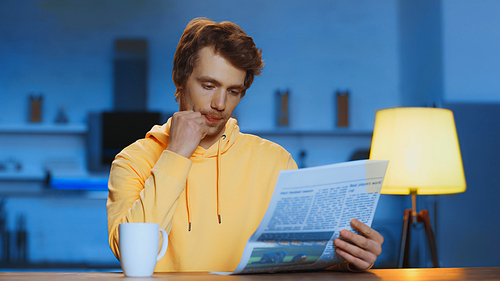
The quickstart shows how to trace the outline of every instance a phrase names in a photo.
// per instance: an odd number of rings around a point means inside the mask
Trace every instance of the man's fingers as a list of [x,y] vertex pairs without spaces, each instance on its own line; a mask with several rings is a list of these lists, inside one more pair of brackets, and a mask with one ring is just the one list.
[[[192,122],[193,122],[199,126],[198,130],[202,132],[202,136],[204,133],[208,128],[205,124],[205,119],[201,113],[192,111],[180,111],[182,112],[178,112],[174,113],[173,120],[172,122],[188,125]],[[171,125],[174,126],[174,124]]]
[[372,264],[373,264],[382,251],[381,245],[382,245],[384,239],[379,233],[368,226],[362,223],[359,220],[355,219],[351,221],[351,227],[359,233],[357,233],[343,229],[340,233],[340,238],[344,238],[347,242],[339,238],[334,240],[334,245],[335,243],[337,253],[346,259],[351,264],[361,269],[367,269]]
[[181,121],[179,120],[185,121],[196,120],[198,124],[199,122],[204,120],[202,115],[200,114],[202,113],[191,111],[183,111],[177,112],[173,114],[173,121]]
[[376,231],[365,224],[356,219],[352,219],[354,220],[351,220],[351,224],[352,228],[358,232],[358,234],[368,238],[369,239],[381,244],[385,241],[382,235]]
[[207,134],[209,131],[210,127],[206,125],[205,118],[204,116],[200,115],[199,119],[198,117],[197,120],[198,124],[200,125],[199,127],[199,131],[201,135],[201,139],[204,139]]
[[200,140],[204,138],[209,131],[209,129],[206,125],[205,119],[200,112],[188,111],[175,112],[172,118],[169,136],[170,134],[169,142],[167,150],[174,152],[188,158],[190,158],[193,153],[200,142]]
[[205,133],[204,131],[201,136],[201,140],[204,139],[207,133],[205,129]]
[[365,270],[369,269],[373,262],[370,262],[359,258],[352,255],[338,247],[335,250],[337,254],[338,254],[344,258],[349,264],[354,266],[358,269],[361,270]]
[[[341,250],[358,259],[362,260],[366,262],[370,265],[375,262],[376,259],[379,254],[367,249],[358,244],[354,245],[341,239],[336,239],[335,238],[334,243],[337,249]],[[367,238],[361,237],[365,239]]]
[[355,247],[360,248],[369,252],[372,253],[377,256],[381,254],[382,250],[381,248],[381,244],[377,241],[371,239],[371,237],[366,237],[347,230],[343,230],[340,232],[340,236],[352,242],[352,243],[357,246],[352,246]]

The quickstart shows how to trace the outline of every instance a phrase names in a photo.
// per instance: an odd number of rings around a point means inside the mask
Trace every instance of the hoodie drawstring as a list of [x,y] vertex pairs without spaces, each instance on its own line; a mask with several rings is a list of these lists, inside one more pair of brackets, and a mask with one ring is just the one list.
[[220,146],[222,142],[222,140],[225,140],[226,139],[226,135],[222,135],[218,142],[217,157],[217,181],[216,185],[217,199],[217,215],[219,224],[221,224],[221,220],[220,203],[220,197],[219,193],[221,173],[221,151]]
[[[220,200],[219,190],[221,174],[221,149],[220,149],[222,141],[226,139],[226,135],[222,135],[218,142],[217,153],[217,159],[216,157],[217,165],[217,176],[216,181],[217,203],[217,216],[219,224],[221,224]],[[187,215],[188,223],[188,231],[191,231],[191,223],[190,204],[189,195],[187,185],[188,187],[188,179],[186,179],[186,190],[185,188],[186,200]]]
[[188,231],[191,231],[190,207],[188,191],[187,185],[188,187],[188,179],[186,179],[186,190],[185,188],[186,200],[187,215],[188,221]]

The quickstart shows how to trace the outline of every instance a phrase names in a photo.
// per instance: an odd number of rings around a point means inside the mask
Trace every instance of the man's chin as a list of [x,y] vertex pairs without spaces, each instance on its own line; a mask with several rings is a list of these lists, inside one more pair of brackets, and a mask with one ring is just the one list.
[[225,130],[225,126],[226,122],[220,121],[219,123],[215,124],[207,124],[207,125],[209,128],[207,133],[206,136],[210,136],[212,137],[216,136],[220,134]]

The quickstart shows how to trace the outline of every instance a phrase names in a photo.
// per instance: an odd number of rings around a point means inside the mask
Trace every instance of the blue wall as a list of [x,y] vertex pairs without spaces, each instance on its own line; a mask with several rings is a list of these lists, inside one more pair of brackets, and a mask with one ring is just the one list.
[[0,102],[1,122],[25,122],[27,95],[31,92],[43,92],[46,98],[44,108],[46,121],[52,122],[59,106],[65,106],[72,122],[85,122],[87,110],[111,109],[112,100],[112,67],[114,40],[120,38],[146,38],[149,43],[150,66],[148,103],[151,110],[174,111],[178,108],[173,97],[175,89],[171,79],[172,59],[179,38],[187,22],[194,17],[205,16],[217,21],[228,20],[238,23],[255,41],[262,50],[266,64],[263,77],[258,77],[237,112],[242,127],[261,129],[274,127],[274,92],[278,89],[290,89],[292,94],[291,103],[291,127],[299,129],[330,129],[334,128],[333,93],[337,88],[351,90],[352,127],[356,129],[372,129],[374,109],[399,103],[398,86],[397,22],[395,1],[385,1],[378,3],[365,1],[320,1],[305,7],[302,1],[266,1],[248,2],[218,1],[214,3],[207,1],[59,1],[43,0],[38,1],[3,1],[1,13],[2,43],[0,48],[3,67],[0,71],[2,96]]
[[497,15],[500,10],[500,2],[493,0],[476,1],[458,0],[446,0],[442,4],[443,40],[444,87],[443,98],[447,101],[476,102],[500,102],[500,82],[498,78],[500,73],[500,56],[498,51],[500,47],[500,20]]
[[[174,95],[175,89],[171,79],[172,60],[178,40],[187,22],[195,17],[204,16],[217,21],[229,20],[237,23],[252,37],[262,52],[266,65],[262,76],[257,78],[236,111],[242,131],[267,131],[275,129],[274,96],[276,89],[290,89],[291,129],[298,131],[315,130],[335,130],[334,92],[338,89],[350,91],[350,131],[363,132],[372,130],[375,110],[397,106],[423,106],[456,102],[499,102],[500,50],[500,3],[496,1],[450,0],[421,1],[413,0],[328,0],[307,2],[301,1],[231,1],[95,0],[37,0],[25,1],[5,0],[0,2],[0,126],[25,126],[28,113],[28,94],[35,92],[44,94],[42,126],[52,125],[59,107],[64,107],[72,125],[85,125],[88,111],[112,110],[113,96],[113,49],[115,39],[147,39],[149,44],[148,109],[166,112],[177,111]],[[15,218],[21,213],[27,215],[33,252],[31,256],[34,261],[101,262],[116,262],[107,246],[105,195],[83,195],[78,205],[73,197],[66,199],[80,207],[53,207],[60,198],[27,199],[22,196],[8,196],[9,227],[15,229]],[[348,137],[299,139],[283,136],[274,138],[297,158],[302,147],[311,148],[307,160],[309,166],[349,160],[349,155],[356,149],[369,147],[370,137],[360,135]],[[411,205],[407,197],[383,195],[373,225],[385,235],[384,252],[377,265],[389,267],[396,264],[402,210]],[[41,174],[44,161],[58,157],[52,148],[45,149],[50,137],[36,135],[31,145],[26,134],[21,143],[15,143],[15,133],[5,137],[1,134],[0,162],[9,157],[21,159],[25,165],[26,174]],[[58,216],[55,234],[64,231],[63,222],[78,220],[82,214],[93,215],[95,227],[73,228],[74,235],[84,241],[70,250],[53,252],[46,250],[55,244],[44,237],[48,231],[37,221],[49,216]],[[77,173],[86,174],[84,148],[76,139],[59,158],[75,160]],[[442,264],[446,266],[482,265],[500,265],[500,258],[491,256],[489,262],[479,263],[456,259],[456,255],[443,255]],[[434,197],[421,198],[420,205],[436,212]],[[97,247],[100,259],[85,251],[86,245]],[[439,228],[458,227],[440,220]],[[438,249],[447,253],[453,245],[448,245]],[[446,204],[457,204],[450,196]],[[79,260],[73,258],[76,253],[83,253]],[[475,183],[468,181],[469,189],[475,188]],[[426,261],[419,261],[419,266],[426,266]],[[480,169],[463,163],[469,169]]]
[[442,30],[441,1],[411,1],[399,1],[399,45],[400,87],[400,92],[402,104],[406,106],[430,106],[434,104],[438,104],[442,101],[443,87],[442,38]]

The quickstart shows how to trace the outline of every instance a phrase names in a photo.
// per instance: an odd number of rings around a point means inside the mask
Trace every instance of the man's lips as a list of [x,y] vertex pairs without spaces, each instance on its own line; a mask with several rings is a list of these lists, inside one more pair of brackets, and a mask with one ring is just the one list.
[[208,115],[204,115],[205,119],[209,122],[211,123],[215,123],[219,122],[222,118],[219,118],[214,116]]

